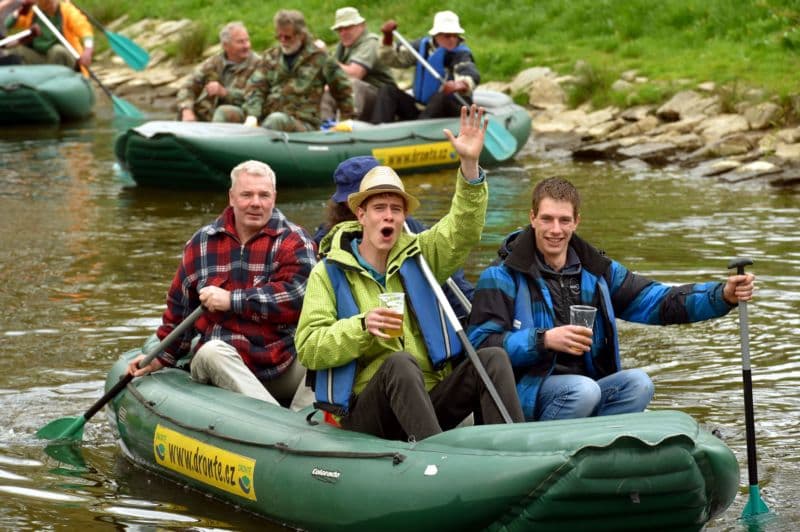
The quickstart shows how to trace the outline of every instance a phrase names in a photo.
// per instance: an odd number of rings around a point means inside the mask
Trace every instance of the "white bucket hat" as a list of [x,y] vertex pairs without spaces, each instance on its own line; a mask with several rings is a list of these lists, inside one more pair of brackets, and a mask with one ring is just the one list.
[[420,204],[416,198],[405,191],[404,186],[400,178],[394,170],[387,166],[377,166],[367,172],[361,181],[358,192],[350,194],[347,199],[348,205],[353,213],[357,214],[358,207],[364,203],[369,197],[379,194],[395,194],[404,198],[407,212],[410,213],[417,209]]
[[356,25],[365,22],[365,19],[362,17],[357,9],[353,7],[342,7],[344,8],[337,9],[335,15],[335,22],[331,29],[335,31],[340,28]]
[[434,19],[433,26],[429,32],[430,35],[436,35],[442,33],[462,34],[465,33],[464,29],[460,26],[459,17],[453,11],[442,11],[436,13]]

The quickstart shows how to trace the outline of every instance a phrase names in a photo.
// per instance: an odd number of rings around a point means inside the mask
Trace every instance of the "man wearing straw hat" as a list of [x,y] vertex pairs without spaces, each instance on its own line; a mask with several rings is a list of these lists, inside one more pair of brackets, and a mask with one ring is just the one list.
[[464,42],[464,30],[460,25],[458,16],[453,11],[441,11],[436,14],[428,36],[413,41],[411,45],[439,74],[444,84],[432,75],[402,43],[393,44],[393,33],[399,25],[392,19],[382,25],[383,40],[379,53],[379,58],[391,67],[400,68],[416,67],[413,85],[413,96],[395,87],[384,86],[379,91],[371,122],[380,123],[421,118],[457,117],[461,106],[452,93],[458,92],[467,103],[471,103],[471,93],[481,80],[471,51]]
[[[344,7],[336,10],[334,23],[331,29],[339,35],[339,41],[332,55],[349,78],[353,87],[353,95],[357,118],[368,121],[371,116],[378,90],[382,85],[396,85],[389,67],[378,58],[379,40],[378,35],[367,31],[366,22],[355,7]],[[333,118],[335,114],[335,102],[327,91],[323,99],[323,118]]]
[[[348,203],[358,220],[337,224],[327,247],[320,249],[324,259],[314,267],[310,276],[295,339],[299,359],[304,366],[316,371],[316,406],[326,412],[326,419],[346,429],[398,440],[420,440],[454,427],[474,411],[477,423],[503,423],[503,415],[474,364],[461,361],[462,346],[443,316],[439,302],[422,274],[422,262],[427,262],[439,283],[461,266],[472,247],[480,240],[489,196],[485,176],[478,163],[486,129],[483,112],[473,105],[470,109],[463,107],[458,138],[444,130],[461,160],[450,211],[431,228],[416,235],[403,232],[405,217],[419,206],[417,198],[407,192],[399,176],[389,167],[377,166],[365,174],[357,192],[348,195]],[[514,377],[506,353],[499,347],[476,353],[512,421],[524,419],[514,388]],[[402,315],[378,304],[386,293],[400,293],[407,308]]]

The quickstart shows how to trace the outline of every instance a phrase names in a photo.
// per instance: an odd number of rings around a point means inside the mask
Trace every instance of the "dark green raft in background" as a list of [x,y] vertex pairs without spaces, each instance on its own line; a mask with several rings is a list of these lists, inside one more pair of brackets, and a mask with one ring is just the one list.
[[[428,172],[458,166],[457,155],[441,130],[447,128],[457,134],[460,120],[455,118],[408,121],[377,125],[360,122],[353,122],[352,131],[322,131],[302,133],[286,133],[248,127],[238,124],[153,121],[125,131],[115,141],[115,154],[122,167],[139,186],[177,188],[228,188],[230,170],[244,160],[255,159],[268,163],[275,171],[281,187],[329,186],[336,166],[342,161],[353,156],[370,155],[401,173]],[[486,108],[496,126],[508,131],[517,146],[499,159],[485,146],[480,161],[484,167],[494,166],[511,159],[527,142],[531,129],[531,119],[526,110],[501,93],[488,91],[475,91],[475,102]]]
[[[134,381],[109,404],[108,413],[124,454],[133,462],[157,474],[282,524],[313,531],[531,530],[544,531],[700,530],[709,520],[723,512],[733,501],[739,485],[739,468],[733,453],[720,439],[700,428],[690,416],[677,411],[659,411],[576,420],[458,428],[415,443],[385,440],[339,429],[321,422],[319,412],[306,421],[310,411],[295,412],[214,387],[193,383],[185,370],[166,369]],[[137,349],[122,356],[109,373],[105,388],[110,389],[124,374],[127,362],[139,353]]]
[[83,119],[91,115],[95,101],[94,92],[86,78],[79,73],[67,67],[59,65],[15,65],[13,66],[0,66],[0,126],[10,126],[28,124],[57,124],[61,122]]

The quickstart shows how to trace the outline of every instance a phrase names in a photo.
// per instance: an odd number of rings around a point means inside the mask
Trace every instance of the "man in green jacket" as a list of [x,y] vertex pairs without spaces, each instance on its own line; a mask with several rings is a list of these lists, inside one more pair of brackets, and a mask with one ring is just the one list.
[[[358,219],[334,226],[329,247],[321,250],[324,260],[316,265],[309,278],[295,342],[301,364],[318,372],[316,405],[330,413],[343,428],[391,439],[420,440],[454,427],[472,412],[478,423],[502,423],[502,416],[471,362],[460,361],[461,347],[447,328],[443,314],[419,270],[418,255],[424,258],[440,283],[462,266],[471,248],[480,240],[488,201],[488,189],[483,171],[477,166],[486,130],[482,109],[463,107],[458,138],[448,130],[444,132],[460,157],[461,165],[450,210],[439,222],[416,236],[403,232],[405,217],[420,205],[417,199],[406,192],[398,175],[389,167],[377,166],[365,175],[357,192],[348,196],[348,204]],[[501,347],[478,351],[478,355],[514,422],[523,420],[509,359]],[[403,320],[388,309],[379,307],[379,295],[388,292],[405,292],[406,310]],[[390,336],[385,330],[400,328],[401,337]]]

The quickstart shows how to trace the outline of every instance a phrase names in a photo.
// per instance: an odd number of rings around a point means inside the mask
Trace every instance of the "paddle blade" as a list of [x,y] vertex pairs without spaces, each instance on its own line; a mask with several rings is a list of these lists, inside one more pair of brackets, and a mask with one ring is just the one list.
[[148,53],[133,41],[125,36],[106,30],[105,33],[112,48],[132,69],[139,71],[144,70],[148,63],[150,58]]
[[66,417],[55,420],[47,424],[36,432],[36,436],[41,439],[54,440],[81,440],[86,420],[82,415],[81,417]]
[[144,116],[140,110],[128,101],[116,96],[112,96],[112,100],[114,111],[117,116],[139,119],[143,119]]
[[516,152],[518,143],[515,137],[505,128],[490,117],[489,120],[484,146],[493,157],[498,161],[504,161],[511,158]]
[[752,485],[748,487],[750,495],[741,515],[742,520],[753,516],[768,513],[769,509],[760,496],[760,490],[758,485]]
[[76,446],[76,442],[56,442],[45,446],[44,451],[47,455],[55,459],[60,462],[70,465],[80,471],[72,471],[63,469],[59,469],[59,473],[71,476],[75,476],[78,473],[86,470],[86,463],[80,451]]

